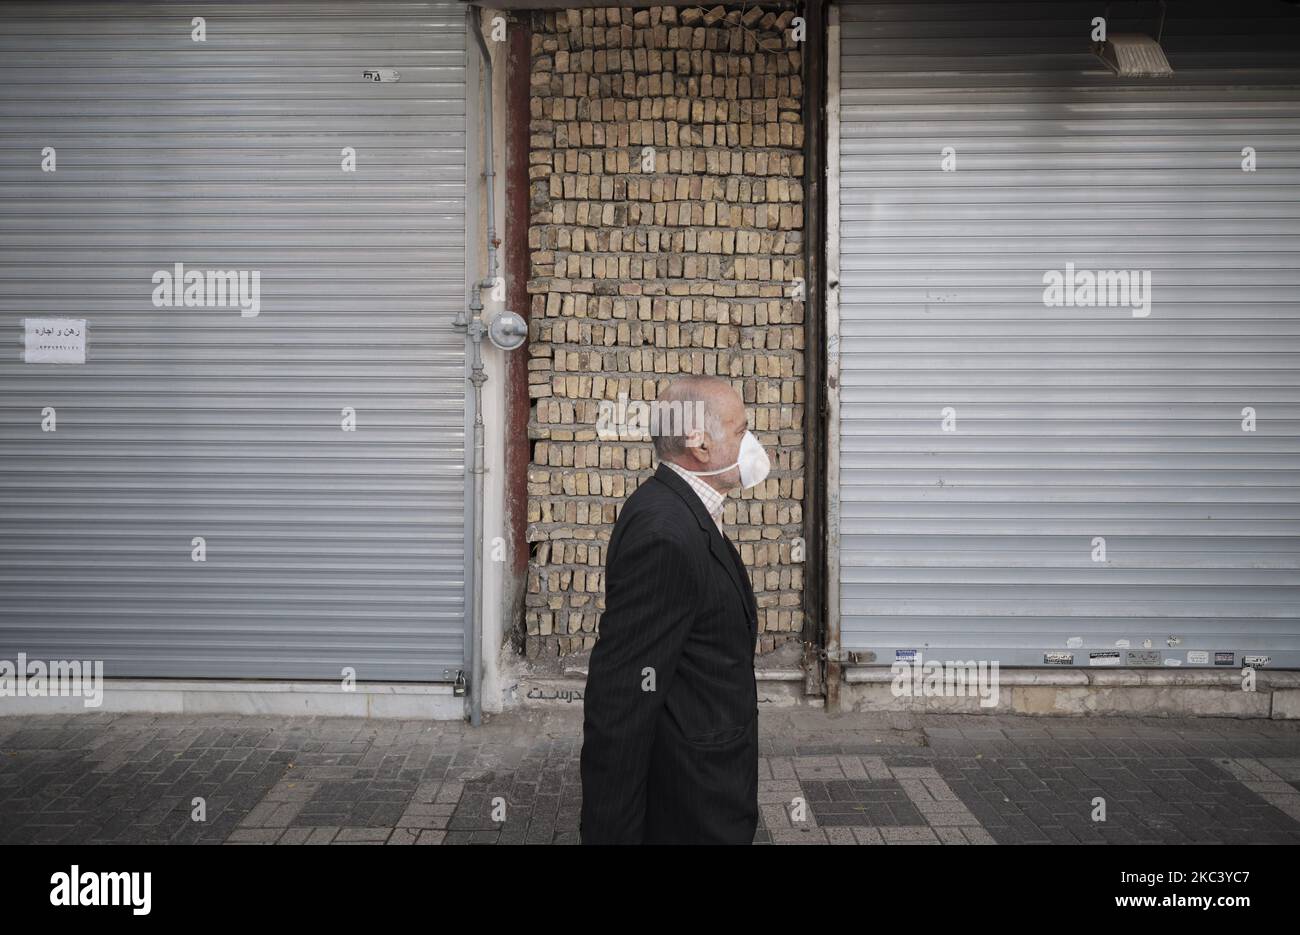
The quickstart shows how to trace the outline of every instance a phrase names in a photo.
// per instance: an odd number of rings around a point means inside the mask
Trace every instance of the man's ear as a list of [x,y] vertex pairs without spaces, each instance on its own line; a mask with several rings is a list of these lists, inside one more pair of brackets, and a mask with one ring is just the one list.
[[705,431],[697,429],[687,433],[684,439],[684,447],[691,450],[692,455],[701,460],[706,460],[709,444],[709,439]]

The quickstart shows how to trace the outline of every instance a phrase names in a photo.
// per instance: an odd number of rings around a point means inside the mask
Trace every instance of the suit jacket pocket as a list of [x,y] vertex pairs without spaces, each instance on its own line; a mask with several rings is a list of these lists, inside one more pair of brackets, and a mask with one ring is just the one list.
[[686,738],[687,742],[695,746],[706,747],[725,745],[738,739],[746,733],[747,725],[741,725],[710,732],[690,738]]
[[733,743],[746,737],[754,717],[745,723],[737,726],[728,727],[685,738],[686,742],[697,747],[718,747]]

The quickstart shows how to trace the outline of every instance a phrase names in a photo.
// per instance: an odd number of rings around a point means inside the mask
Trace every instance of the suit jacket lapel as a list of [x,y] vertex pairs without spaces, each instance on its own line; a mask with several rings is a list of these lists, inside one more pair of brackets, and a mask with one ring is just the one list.
[[752,630],[756,637],[757,631],[756,600],[747,570],[744,565],[740,554],[734,543],[722,535],[723,540],[726,546],[733,565],[744,584],[742,596],[746,603],[746,607]]
[[752,629],[756,627],[752,587],[747,587],[749,581],[742,582],[743,566],[734,547],[722,534],[705,508],[700,498],[680,476],[665,464],[661,463],[654,477],[664,483],[684,500],[691,509],[698,523],[709,535],[710,551],[731,579],[742,601],[747,619]]

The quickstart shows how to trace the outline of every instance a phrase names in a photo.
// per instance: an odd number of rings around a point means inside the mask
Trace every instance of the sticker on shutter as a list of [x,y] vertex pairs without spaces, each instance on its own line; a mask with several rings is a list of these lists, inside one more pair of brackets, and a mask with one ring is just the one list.
[[86,348],[86,319],[44,319],[28,318],[24,320],[25,330],[24,363],[84,364]]

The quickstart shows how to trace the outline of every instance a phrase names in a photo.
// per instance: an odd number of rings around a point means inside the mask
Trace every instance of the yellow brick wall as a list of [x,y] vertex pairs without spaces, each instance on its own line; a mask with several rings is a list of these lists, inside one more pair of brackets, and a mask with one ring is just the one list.
[[772,473],[762,486],[728,497],[724,524],[749,569],[760,606],[760,653],[801,632],[803,457],[803,206],[802,45],[791,32],[792,11],[736,4],[704,8],[593,8],[533,14],[530,119],[530,437],[532,456],[528,479],[528,536],[531,552],[526,601],[526,655],[534,658],[583,652],[593,647],[602,606],[605,549],[620,504],[656,467],[650,440],[630,434],[611,440],[596,433],[600,402],[652,400],[676,373],[716,374],[730,380],[745,400],[753,429],[772,457]]

